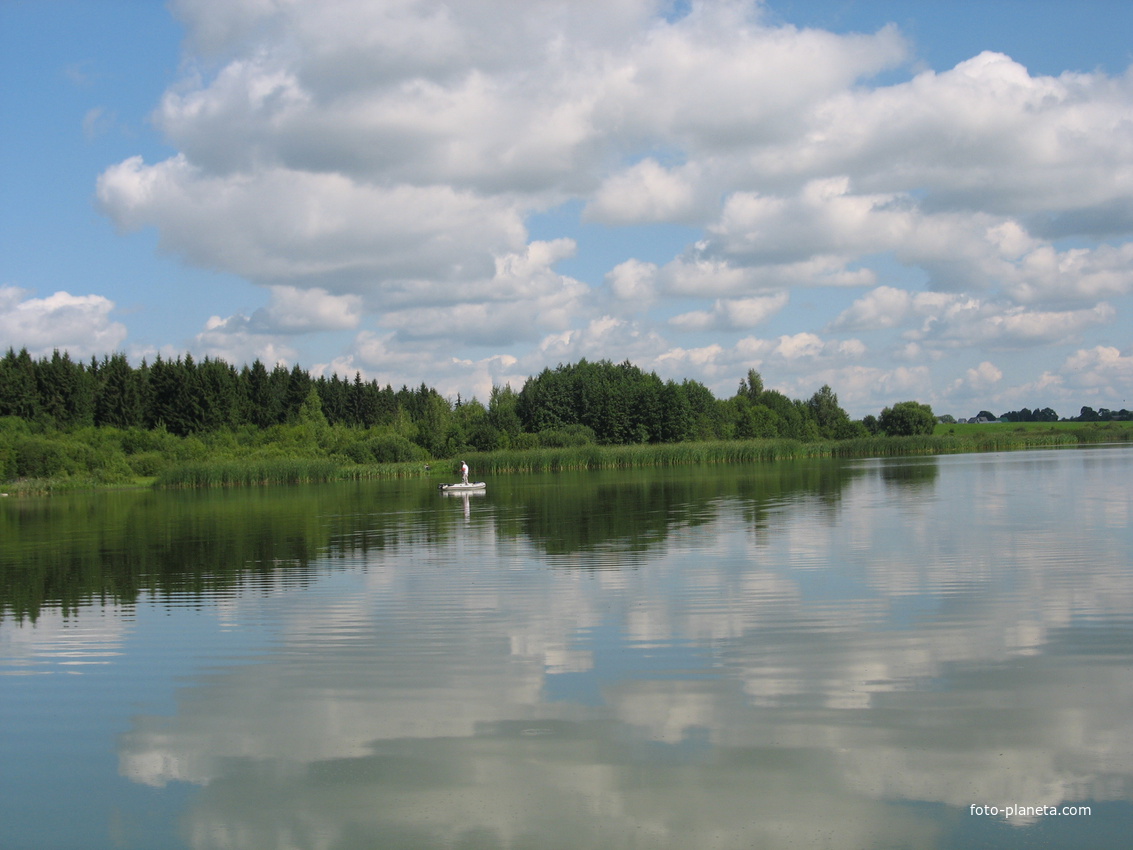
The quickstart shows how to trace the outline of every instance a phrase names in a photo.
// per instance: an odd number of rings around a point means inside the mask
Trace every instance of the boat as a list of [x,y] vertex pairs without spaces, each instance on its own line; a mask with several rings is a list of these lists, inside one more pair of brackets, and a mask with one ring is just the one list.
[[459,482],[454,483],[438,485],[438,489],[444,492],[468,492],[486,490],[486,482],[471,482],[467,483]]

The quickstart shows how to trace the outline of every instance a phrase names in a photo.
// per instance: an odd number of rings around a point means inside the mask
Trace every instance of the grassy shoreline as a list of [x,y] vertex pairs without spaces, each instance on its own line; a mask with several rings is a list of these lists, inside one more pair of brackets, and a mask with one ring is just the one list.
[[[495,474],[579,470],[657,467],[702,464],[737,464],[834,457],[861,458],[989,452],[1077,446],[1087,444],[1133,442],[1133,423],[1001,423],[989,425],[939,425],[933,435],[906,437],[873,436],[837,441],[803,442],[785,439],[622,445],[594,445],[468,453],[463,456],[477,478]],[[313,454],[307,456],[207,457],[171,462],[154,476],[136,476],[109,482],[88,474],[23,480],[0,484],[0,491],[11,496],[31,496],[90,489],[239,487],[403,478],[450,479],[456,459],[360,464]]]

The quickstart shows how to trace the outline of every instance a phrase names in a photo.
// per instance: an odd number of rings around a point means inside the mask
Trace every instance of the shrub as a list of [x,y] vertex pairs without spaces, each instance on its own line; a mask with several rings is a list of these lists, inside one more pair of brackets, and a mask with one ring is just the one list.
[[168,466],[168,461],[160,452],[148,451],[129,456],[127,462],[134,475],[142,477],[155,477]]
[[398,434],[384,434],[350,444],[343,449],[341,453],[357,464],[381,463],[398,463],[426,459],[429,455],[424,449]]
[[594,430],[587,426],[579,424],[570,424],[559,428],[542,430],[537,435],[540,446],[546,448],[562,448],[577,447],[596,443],[596,436]]
[[27,437],[15,444],[15,476],[22,478],[50,478],[65,473],[68,465],[66,455],[55,441],[39,437]]
[[880,430],[888,436],[902,436],[931,435],[935,429],[936,419],[930,406],[913,401],[906,401],[895,404],[892,408],[886,408],[882,411],[879,421]]

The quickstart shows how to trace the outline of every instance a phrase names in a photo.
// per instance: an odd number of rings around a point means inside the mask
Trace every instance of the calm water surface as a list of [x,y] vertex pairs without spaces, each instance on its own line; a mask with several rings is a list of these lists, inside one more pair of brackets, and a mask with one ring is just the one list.
[[[421,481],[206,493],[118,493],[0,501],[0,848],[268,848],[1126,848],[1133,825],[1133,448],[1097,449],[494,478],[484,496],[444,496]],[[1003,815],[1006,806],[1089,807],[1089,814]]]

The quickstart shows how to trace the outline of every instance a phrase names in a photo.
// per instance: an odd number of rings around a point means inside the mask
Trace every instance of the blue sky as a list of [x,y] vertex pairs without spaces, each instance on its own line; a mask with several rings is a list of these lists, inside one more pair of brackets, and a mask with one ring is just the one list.
[[911,397],[958,416],[1045,405],[1071,416],[1081,406],[1125,408],[1133,392],[1133,54],[1133,4],[1118,2],[656,2],[641,0],[410,2],[263,0],[45,0],[0,2],[0,210],[0,345],[89,356],[122,349],[133,358],[189,351],[242,363],[255,357],[471,395],[580,357],[630,360],[667,378],[697,378],[727,396],[751,367],[771,386],[803,398],[827,382],[856,417]]

